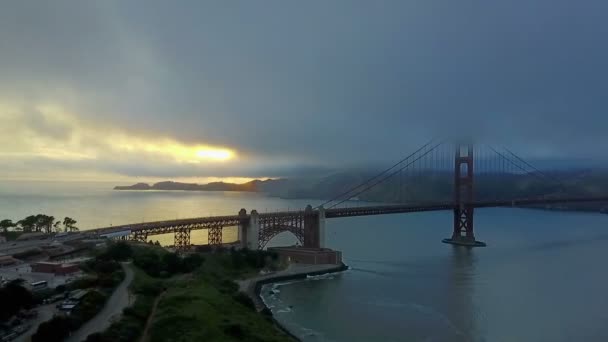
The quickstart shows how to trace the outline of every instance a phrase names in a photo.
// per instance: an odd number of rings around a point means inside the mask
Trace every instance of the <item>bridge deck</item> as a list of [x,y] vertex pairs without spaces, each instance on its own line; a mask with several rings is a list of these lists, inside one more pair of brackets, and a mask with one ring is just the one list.
[[[241,219],[251,216],[241,217],[237,214],[228,216],[215,216],[161,221],[122,225],[95,229],[87,232],[99,234],[107,234],[113,232],[123,231],[140,232],[144,231],[150,234],[158,234],[169,233],[177,229],[206,229],[221,226],[238,226]],[[455,207],[454,203],[445,203],[405,204],[355,207],[326,209],[325,214],[326,218],[348,217],[419,212],[453,210]],[[608,202],[608,196],[601,197],[588,197],[525,199],[489,201],[477,201],[469,204],[476,208],[499,207],[512,207],[542,204],[597,202]],[[304,215],[304,211],[287,211],[258,214],[261,219],[299,216]]]

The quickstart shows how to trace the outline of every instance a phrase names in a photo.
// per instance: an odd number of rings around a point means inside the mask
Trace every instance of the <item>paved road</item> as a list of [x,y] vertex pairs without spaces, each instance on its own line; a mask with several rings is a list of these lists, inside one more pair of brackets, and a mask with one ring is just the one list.
[[88,335],[98,332],[101,332],[108,328],[121,314],[123,309],[129,305],[129,298],[128,287],[133,279],[133,271],[128,263],[121,263],[125,273],[125,278],[113,293],[102,310],[94,317],[86,323],[69,337],[65,342],[80,342],[85,340]]
[[40,324],[49,320],[53,317],[55,311],[55,307],[56,303],[54,303],[41,306],[36,308],[38,315],[34,320],[28,322],[31,326],[25,333],[17,337],[13,342],[27,342],[31,341],[31,336],[33,336],[37,330]]

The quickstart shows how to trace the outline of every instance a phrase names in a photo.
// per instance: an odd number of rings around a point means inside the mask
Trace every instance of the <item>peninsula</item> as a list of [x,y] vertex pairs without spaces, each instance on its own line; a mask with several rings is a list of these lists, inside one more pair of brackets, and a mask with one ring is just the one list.
[[186,183],[167,181],[155,183],[152,185],[145,183],[139,183],[128,186],[115,186],[113,190],[169,190],[192,191],[234,191],[253,192],[260,191],[260,187],[261,183],[270,182],[273,180],[260,181],[262,180],[254,180],[246,183],[240,184],[221,182],[214,182],[206,184]]

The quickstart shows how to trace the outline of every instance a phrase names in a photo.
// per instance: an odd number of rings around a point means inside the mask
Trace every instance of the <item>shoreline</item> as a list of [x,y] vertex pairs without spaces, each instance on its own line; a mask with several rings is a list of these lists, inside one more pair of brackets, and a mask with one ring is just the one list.
[[336,265],[331,265],[327,264],[321,265],[314,265],[292,264],[288,269],[271,274],[263,275],[248,279],[238,282],[241,291],[248,295],[253,301],[258,312],[261,313],[264,311],[270,312],[270,317],[276,326],[283,332],[297,341],[301,341],[301,339],[280,323],[275,317],[264,301],[261,296],[261,290],[264,285],[293,280],[304,280],[309,276],[316,276],[346,271],[349,267],[343,263]]

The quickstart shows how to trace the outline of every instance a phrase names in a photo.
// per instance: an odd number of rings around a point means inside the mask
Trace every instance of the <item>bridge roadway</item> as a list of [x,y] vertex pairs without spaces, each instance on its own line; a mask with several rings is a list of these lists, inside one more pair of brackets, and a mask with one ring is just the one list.
[[[95,229],[87,231],[87,233],[100,234],[106,234],[128,230],[132,233],[140,232],[149,235],[172,233],[180,229],[197,230],[233,226],[238,226],[243,218],[248,219],[249,215],[242,217],[238,215],[215,216],[173,220],[129,224]],[[450,202],[442,203],[408,204],[371,206],[325,209],[325,218],[332,218],[362,216],[420,212],[448,210],[456,209],[454,203]],[[596,197],[545,198],[537,199],[528,199],[485,201],[476,201],[471,203],[474,208],[503,207],[519,207],[542,204],[608,202],[608,196]],[[260,219],[284,218],[304,215],[304,210],[298,211],[287,211],[258,214]]]

